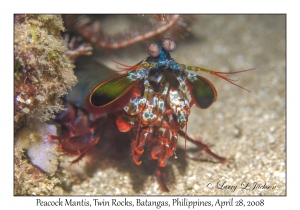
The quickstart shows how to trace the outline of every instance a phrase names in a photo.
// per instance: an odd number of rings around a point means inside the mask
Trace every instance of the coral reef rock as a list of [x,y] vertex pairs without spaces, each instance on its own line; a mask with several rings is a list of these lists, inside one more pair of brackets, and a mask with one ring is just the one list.
[[15,136],[14,172],[14,183],[15,195],[58,195],[62,194],[63,190],[57,186],[60,182],[59,178],[53,177],[58,168],[60,153],[57,147],[57,142],[48,140],[48,134],[56,135],[56,127],[53,125],[47,125],[46,123],[42,123],[36,120],[29,126],[20,129]]
[[73,72],[74,66],[69,60],[67,53],[68,50],[60,33],[65,30],[62,19],[60,15],[15,15],[14,42],[14,114],[15,130],[23,126],[27,121],[27,117],[35,117],[42,121],[46,121],[56,116],[54,114],[64,109],[61,99],[77,82],[77,78],[75,77]]

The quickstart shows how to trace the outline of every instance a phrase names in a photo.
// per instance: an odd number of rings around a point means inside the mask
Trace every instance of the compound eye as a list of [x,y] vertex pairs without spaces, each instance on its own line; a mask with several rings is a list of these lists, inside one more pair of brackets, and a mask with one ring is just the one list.
[[158,45],[152,42],[148,44],[146,48],[148,54],[152,57],[157,57],[160,53],[160,49]]
[[164,38],[162,41],[162,46],[165,51],[170,52],[172,51],[176,48],[176,44],[174,40],[170,38]]

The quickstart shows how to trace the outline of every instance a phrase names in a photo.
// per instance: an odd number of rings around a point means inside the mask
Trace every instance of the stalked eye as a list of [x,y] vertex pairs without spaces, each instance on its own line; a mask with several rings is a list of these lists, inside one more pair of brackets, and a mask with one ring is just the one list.
[[152,57],[157,57],[160,53],[160,49],[158,45],[152,42],[148,44],[146,49],[148,54]]
[[176,44],[174,40],[170,38],[164,38],[162,42],[162,46],[165,51],[169,52],[173,51],[176,47]]

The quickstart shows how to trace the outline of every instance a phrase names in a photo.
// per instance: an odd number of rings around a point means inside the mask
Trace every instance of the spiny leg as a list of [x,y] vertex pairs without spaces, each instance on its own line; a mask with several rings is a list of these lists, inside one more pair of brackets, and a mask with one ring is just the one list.
[[146,128],[141,131],[143,132],[137,133],[137,137],[133,140],[131,144],[132,156],[133,160],[136,165],[140,165],[142,161],[139,161],[140,156],[141,156],[144,151],[144,146],[146,142],[148,133],[149,133],[150,129],[151,128]]
[[163,169],[161,167],[157,167],[156,169],[156,173],[158,181],[161,187],[164,192],[169,192],[169,190],[165,182],[163,175]]
[[165,130],[162,136],[157,137],[157,143],[151,150],[151,155],[152,159],[158,159],[159,167],[165,167],[165,160],[169,158],[172,154],[173,156],[173,150],[174,144],[173,146],[170,140],[170,132],[169,127],[166,123],[165,125],[161,126],[165,128]]
[[107,116],[98,117],[94,122],[90,123],[88,120],[87,116],[84,115],[77,117],[77,119],[70,123],[64,123],[68,130],[68,134],[60,135],[57,136],[49,134],[48,135],[49,140],[55,140],[59,141],[59,148],[65,153],[78,156],[78,157],[70,163],[73,164],[82,159],[87,152],[99,142],[100,138],[94,135],[96,131],[101,132],[99,129],[105,120]]
[[79,156],[75,159],[72,162],[71,160],[71,165],[78,162],[84,157],[87,152],[97,144],[100,139],[98,136],[96,139],[92,141],[85,147],[80,151],[78,151]]
[[150,128],[147,128],[143,129],[143,130],[140,135],[139,142],[139,144],[138,145],[134,145],[134,148],[136,152],[137,153],[141,155],[144,151],[144,149],[143,149],[146,142],[147,136],[150,130]]
[[214,153],[210,150],[208,146],[199,141],[197,141],[193,139],[187,135],[186,134],[186,133],[181,130],[178,130],[178,134],[183,137],[186,137],[187,140],[193,143],[199,148],[202,150],[203,150],[208,154],[216,159],[222,163],[227,163],[227,159],[219,156]]
[[171,129],[172,137],[171,136],[170,149],[170,156],[172,156],[174,151],[175,151],[177,147],[178,133],[176,130]]

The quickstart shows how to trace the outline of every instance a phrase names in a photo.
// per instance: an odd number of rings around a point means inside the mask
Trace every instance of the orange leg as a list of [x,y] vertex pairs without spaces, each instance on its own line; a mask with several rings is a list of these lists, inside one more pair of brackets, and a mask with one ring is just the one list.
[[138,138],[134,138],[136,139],[131,143],[131,148],[132,152],[133,160],[135,163],[135,164],[140,165],[141,163],[141,161],[139,161],[140,156],[143,154],[144,150],[144,146],[146,142],[148,133],[149,133],[150,129],[151,128],[145,128],[140,133]]
[[163,177],[162,169],[161,167],[157,167],[156,170],[157,178],[160,185],[163,191],[168,192],[169,192],[169,190],[167,186]]
[[186,137],[187,140],[193,143],[199,148],[202,150],[203,150],[208,154],[222,163],[227,163],[227,159],[219,156],[214,153],[210,150],[208,146],[199,141],[197,141],[193,139],[187,135],[182,130],[178,130],[178,134],[183,137]]
[[78,151],[79,155],[76,159],[71,162],[71,164],[77,163],[79,161],[84,157],[87,152],[97,144],[100,139],[98,136],[95,140],[91,141],[90,142],[89,144],[80,151]]

